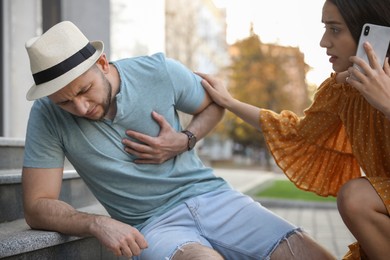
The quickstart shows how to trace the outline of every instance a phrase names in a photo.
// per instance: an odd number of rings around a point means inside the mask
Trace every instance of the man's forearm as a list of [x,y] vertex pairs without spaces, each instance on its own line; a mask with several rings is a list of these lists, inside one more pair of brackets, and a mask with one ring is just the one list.
[[142,234],[134,227],[111,218],[107,216],[90,214],[78,211],[64,202],[58,200],[48,199],[39,199],[34,205],[34,207],[27,210],[26,221],[32,228],[56,231],[64,234],[78,236],[94,236],[106,247],[118,256],[129,256],[139,255],[142,250],[147,248],[148,244]]
[[219,106],[215,103],[211,103],[210,105],[206,107],[203,111],[193,116],[192,119],[186,128],[187,129],[196,135],[197,139],[199,140],[205,137],[221,120],[224,114],[225,109]]
[[33,208],[31,208],[26,212],[25,216],[27,223],[32,227],[30,228],[56,231],[65,234],[79,236],[87,236],[92,235],[91,230],[91,225],[96,222],[96,218],[100,216],[84,213],[78,211],[68,204],[60,200],[48,199],[40,199],[34,204]]

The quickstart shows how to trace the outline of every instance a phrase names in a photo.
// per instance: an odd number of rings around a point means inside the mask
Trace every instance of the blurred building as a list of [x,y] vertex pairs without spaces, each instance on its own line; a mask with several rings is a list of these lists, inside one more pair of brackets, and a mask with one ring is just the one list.
[[167,55],[180,61],[193,70],[198,71],[203,71],[212,74],[220,74],[228,66],[229,62],[228,46],[226,40],[226,13],[224,9],[220,9],[215,6],[212,0],[197,0],[193,1],[185,0],[166,0],[165,9],[166,15],[165,34],[166,32],[165,43],[166,51]]
[[116,0],[1,0],[0,5],[1,22],[0,34],[0,136],[24,139],[29,112],[33,102],[26,101],[25,96],[33,81],[30,71],[27,53],[24,46],[27,40],[40,34],[58,22],[65,20],[69,20],[75,23],[86,35],[91,40],[103,40],[105,44],[105,51],[110,60],[134,56],[153,54],[157,52],[166,52],[167,55],[179,60],[191,69],[215,74],[227,66],[228,58],[226,39],[226,24],[223,10],[216,8],[211,0]]

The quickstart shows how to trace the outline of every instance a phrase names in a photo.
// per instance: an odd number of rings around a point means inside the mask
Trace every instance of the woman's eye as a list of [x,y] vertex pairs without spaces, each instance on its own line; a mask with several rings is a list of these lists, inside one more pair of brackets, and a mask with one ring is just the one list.
[[336,34],[340,32],[340,29],[337,27],[329,26],[325,26],[325,30],[328,31],[333,32],[331,33]]
[[331,28],[332,32],[334,33],[338,33],[340,30],[337,28]]

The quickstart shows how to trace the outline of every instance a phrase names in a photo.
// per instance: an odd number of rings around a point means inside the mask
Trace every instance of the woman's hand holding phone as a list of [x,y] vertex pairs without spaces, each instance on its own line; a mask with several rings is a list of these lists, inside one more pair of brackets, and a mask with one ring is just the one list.
[[[372,106],[384,113],[386,117],[390,120],[390,71],[389,58],[384,58],[384,63],[380,62],[371,44],[367,42],[364,42],[363,47],[367,57],[367,61],[361,57],[355,56],[351,57],[351,60],[355,65],[348,70],[349,74],[354,76],[352,77],[347,77],[347,82],[357,89]],[[356,69],[358,65],[360,69]]]

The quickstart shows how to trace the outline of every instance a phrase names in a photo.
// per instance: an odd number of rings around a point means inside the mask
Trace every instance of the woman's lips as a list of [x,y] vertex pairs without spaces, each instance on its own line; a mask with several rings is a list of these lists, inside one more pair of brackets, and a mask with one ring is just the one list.
[[337,59],[337,57],[335,56],[331,56],[329,59],[330,64],[331,63],[335,63],[335,62]]

